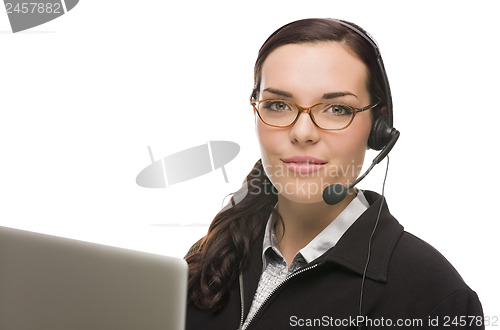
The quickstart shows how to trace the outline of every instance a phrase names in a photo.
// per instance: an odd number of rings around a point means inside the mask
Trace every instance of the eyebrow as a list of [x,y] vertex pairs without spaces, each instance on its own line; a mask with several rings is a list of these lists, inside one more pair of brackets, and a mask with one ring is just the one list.
[[[332,99],[340,97],[349,95],[353,96],[357,98],[358,97],[354,94],[350,92],[334,92],[330,93],[325,93],[322,97],[322,99]],[[285,97],[292,98],[293,98],[293,94],[280,90],[272,88],[268,88],[264,89],[264,92],[267,92]]]

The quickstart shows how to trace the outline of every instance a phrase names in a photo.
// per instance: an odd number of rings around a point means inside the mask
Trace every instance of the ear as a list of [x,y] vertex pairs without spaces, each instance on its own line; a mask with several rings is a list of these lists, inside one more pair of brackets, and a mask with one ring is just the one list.
[[256,111],[257,112],[256,108],[254,104],[255,104],[256,100],[253,96],[252,94],[252,97],[250,99],[250,106],[251,104],[253,111],[255,117],[257,115]]
[[381,115],[387,116],[388,114],[387,105],[386,107],[385,105],[381,107],[380,112]]

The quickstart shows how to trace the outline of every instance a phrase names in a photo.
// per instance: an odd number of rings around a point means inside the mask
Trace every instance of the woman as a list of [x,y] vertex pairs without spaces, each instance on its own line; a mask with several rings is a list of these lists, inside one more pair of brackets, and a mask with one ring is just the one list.
[[[482,328],[482,310],[477,295],[464,282],[447,260],[426,243],[406,232],[389,212],[383,196],[349,186],[358,176],[363,163],[366,150],[374,145],[372,130],[381,123],[392,127],[392,112],[389,88],[385,84],[383,66],[377,60],[378,50],[360,28],[349,22],[326,19],[308,19],[291,23],[277,30],[262,46],[255,65],[255,87],[251,95],[262,158],[256,163],[239,192],[233,196],[231,207],[226,207],[214,219],[206,236],[193,246],[186,257],[189,267],[189,281],[187,329],[282,329],[300,327],[375,327],[432,328],[448,326],[464,328]],[[348,187],[347,194],[330,205],[323,200],[323,189],[334,184]]]

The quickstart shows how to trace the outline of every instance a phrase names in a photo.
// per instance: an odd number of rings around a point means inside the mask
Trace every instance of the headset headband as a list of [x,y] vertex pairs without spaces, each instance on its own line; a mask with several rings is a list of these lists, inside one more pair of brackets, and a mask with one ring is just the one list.
[[389,83],[384,64],[377,44],[373,37],[366,32],[361,31],[360,29],[347,22],[341,20],[335,19],[331,19],[334,21],[353,31],[366,40],[372,47],[374,51],[377,58],[378,67],[382,77],[384,92],[386,100],[386,104],[388,112],[388,123],[389,127],[393,127],[393,106],[391,92]]

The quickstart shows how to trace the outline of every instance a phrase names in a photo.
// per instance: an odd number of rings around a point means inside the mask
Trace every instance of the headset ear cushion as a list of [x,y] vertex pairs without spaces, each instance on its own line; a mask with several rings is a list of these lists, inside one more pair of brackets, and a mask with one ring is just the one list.
[[376,150],[380,150],[384,148],[391,139],[392,135],[391,136],[392,129],[389,125],[387,121],[386,116],[379,116],[375,121],[372,127],[368,141],[368,146],[372,149]]

